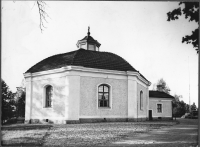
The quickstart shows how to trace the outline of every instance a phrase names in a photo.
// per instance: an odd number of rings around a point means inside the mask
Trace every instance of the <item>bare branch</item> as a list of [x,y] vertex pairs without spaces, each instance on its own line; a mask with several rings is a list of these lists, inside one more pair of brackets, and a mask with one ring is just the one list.
[[44,24],[44,20],[47,24],[48,23],[46,19],[46,18],[50,16],[46,13],[45,6],[46,8],[46,3],[43,1],[37,1],[38,11],[39,9],[40,21],[40,27],[41,33],[45,27],[46,28]]

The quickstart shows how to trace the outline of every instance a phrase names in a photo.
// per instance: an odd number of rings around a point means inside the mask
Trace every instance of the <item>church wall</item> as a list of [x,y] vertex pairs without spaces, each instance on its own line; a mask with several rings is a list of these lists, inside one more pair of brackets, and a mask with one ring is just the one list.
[[[148,95],[148,87],[139,83],[137,83],[137,96],[138,108],[137,106],[138,112],[138,118],[144,118],[142,119],[146,118],[147,120],[148,116],[148,106],[149,108],[148,103],[149,98]],[[141,90],[143,93],[143,109],[140,109],[140,94]]]
[[136,77],[130,76],[128,76],[128,82],[127,80],[128,84],[128,121],[135,121],[137,117],[137,82]]
[[[152,116],[154,119],[158,119],[158,117],[167,118],[171,118],[172,116],[172,104],[171,100],[156,98],[150,98],[149,103],[149,110],[152,110]],[[158,113],[157,110],[157,104],[162,104],[162,113]]]
[[[80,82],[80,114],[79,118],[127,118],[128,107],[127,88],[127,80],[125,79],[119,79],[91,77],[86,77],[82,76]],[[111,108],[99,108],[98,105],[98,85],[100,85],[101,84],[106,84],[110,85],[111,89],[111,93],[110,91],[111,97]]]
[[66,120],[70,121],[71,120],[79,120],[79,111],[80,105],[79,107],[80,101],[80,76],[76,75],[69,75],[71,76],[67,76],[65,80],[69,82],[65,82],[70,84],[68,85],[67,86],[69,90],[69,95],[70,96],[66,97],[66,103],[65,107],[66,111],[65,110],[66,116]]
[[[53,121],[56,120],[64,120],[65,118],[65,101],[68,96],[69,92],[68,91],[67,92],[68,88],[67,86],[70,84],[66,84],[67,80],[65,80],[65,77],[59,77],[55,78],[45,78],[38,80],[34,80],[34,78],[33,77],[32,86],[32,104],[31,119],[37,119],[41,120],[48,119]],[[53,86],[53,93],[52,104],[52,108],[44,108],[44,88],[46,85],[50,85]]]
[[[144,96],[148,97],[148,86],[141,81],[134,75],[126,75],[126,72],[121,72],[103,71],[99,69],[96,71],[89,69],[71,70],[70,67],[65,69],[56,69],[56,72],[52,71],[46,71],[39,73],[34,73],[32,77],[27,75],[26,79],[27,83],[27,89],[26,114],[25,119],[27,120],[31,119],[34,124],[34,120],[45,121],[48,119],[48,122],[57,123],[73,123],[82,122],[81,118],[82,119],[90,119],[112,121],[136,121],[138,117],[142,120],[145,120],[147,116],[148,106],[148,100],[144,99],[144,109],[142,112],[138,111],[137,113],[137,101],[139,101],[139,94],[140,90],[143,90]],[[110,87],[110,108],[98,108],[98,86],[101,84],[108,84]],[[44,108],[44,87],[48,85],[53,86],[53,91],[52,108]],[[29,108],[27,104],[30,104]]]
[[31,106],[32,100],[31,102],[32,93],[31,88],[32,90],[32,82],[30,77],[28,78],[26,78],[26,98],[25,103],[26,101],[25,108],[25,123],[29,123],[31,116],[31,108],[30,110]]

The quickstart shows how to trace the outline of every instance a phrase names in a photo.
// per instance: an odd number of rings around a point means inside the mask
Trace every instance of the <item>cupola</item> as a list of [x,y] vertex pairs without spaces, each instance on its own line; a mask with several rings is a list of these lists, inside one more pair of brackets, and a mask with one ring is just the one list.
[[99,49],[101,45],[100,43],[91,36],[90,35],[90,27],[88,27],[88,31],[87,36],[85,36],[82,40],[78,40],[77,44],[76,44],[79,50],[81,47],[83,49],[95,51],[99,51]]

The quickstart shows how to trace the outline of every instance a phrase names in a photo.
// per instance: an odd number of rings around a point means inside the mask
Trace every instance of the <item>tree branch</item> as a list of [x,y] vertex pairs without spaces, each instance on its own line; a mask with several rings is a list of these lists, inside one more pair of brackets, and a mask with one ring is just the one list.
[[[194,21],[199,24],[199,3],[197,2],[180,2],[179,5],[184,5],[184,6],[181,10],[181,7],[178,8],[173,10],[173,11],[167,13],[168,18],[167,21],[169,21],[179,19],[179,15],[180,16],[183,14],[186,16],[184,17],[190,21],[188,22],[193,21]],[[199,41],[198,43],[199,37],[199,26],[198,28],[193,31],[192,30],[192,35],[187,35],[182,38],[182,43],[186,42],[188,44],[192,44],[195,49],[196,49],[197,53],[199,52],[198,46],[199,48]]]
[[40,21],[40,26],[39,24],[41,32],[42,32],[44,28],[46,28],[44,24],[44,20],[47,24],[48,23],[46,19],[46,18],[50,16],[46,13],[45,9],[46,5],[47,4],[43,1],[37,1],[38,11],[39,9]]

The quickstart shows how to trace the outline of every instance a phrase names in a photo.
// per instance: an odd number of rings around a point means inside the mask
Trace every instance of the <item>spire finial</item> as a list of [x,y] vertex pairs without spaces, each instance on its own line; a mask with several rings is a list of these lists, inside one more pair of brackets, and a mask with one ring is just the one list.
[[87,33],[89,37],[90,35],[90,26],[88,26],[88,33]]

